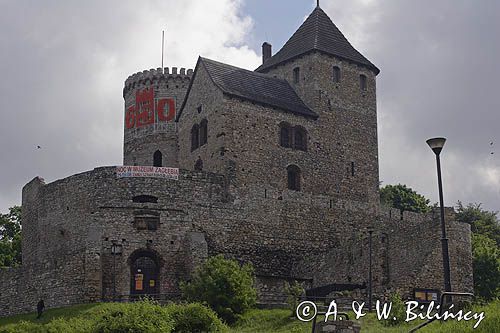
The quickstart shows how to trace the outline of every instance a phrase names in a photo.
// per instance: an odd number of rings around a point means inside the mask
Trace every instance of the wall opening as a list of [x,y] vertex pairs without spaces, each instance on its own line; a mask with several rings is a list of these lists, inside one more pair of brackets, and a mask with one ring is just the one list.
[[301,189],[301,173],[300,168],[294,165],[290,165],[287,169],[287,175],[288,189],[296,191],[300,191]]
[[129,261],[130,262],[131,276],[130,292],[131,296],[155,295],[159,294],[159,260],[157,256],[154,252],[147,250],[138,250],[131,255]]
[[360,77],[360,87],[361,91],[366,91],[367,89],[367,77],[365,75],[361,74]]
[[294,68],[293,73],[293,80],[295,84],[296,82],[296,84],[300,82],[300,69],[301,68],[298,67]]
[[338,66],[334,66],[333,69],[333,82],[335,83],[339,83],[341,79],[341,75],[340,68]]
[[158,149],[153,155],[153,166],[157,167],[161,167],[163,166],[162,159],[162,154]]

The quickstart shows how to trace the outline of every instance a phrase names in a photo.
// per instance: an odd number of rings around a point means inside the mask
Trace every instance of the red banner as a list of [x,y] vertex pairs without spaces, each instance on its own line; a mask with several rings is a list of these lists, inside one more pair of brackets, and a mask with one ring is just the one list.
[[128,107],[126,111],[125,120],[125,125],[127,129],[136,128],[153,124],[156,122],[167,122],[172,121],[175,117],[175,100],[171,98],[155,100],[153,88],[148,88],[146,89],[136,91],[135,101],[135,105]]

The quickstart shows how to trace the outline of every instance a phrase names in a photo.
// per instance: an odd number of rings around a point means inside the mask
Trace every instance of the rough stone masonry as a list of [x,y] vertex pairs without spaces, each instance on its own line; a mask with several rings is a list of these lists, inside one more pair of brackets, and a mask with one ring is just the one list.
[[[254,264],[260,303],[284,303],[283,286],[285,281],[299,280],[309,289],[326,286],[335,292],[342,286],[354,286],[361,298],[367,295],[369,260],[369,228],[373,228],[372,241],[373,292],[378,298],[396,290],[407,298],[415,298],[415,289],[440,291],[443,287],[439,219],[437,211],[427,214],[402,213],[380,206],[377,132],[376,77],[380,70],[353,47],[319,6],[274,56],[268,43],[263,44],[263,64],[253,72],[201,57],[193,70],[171,68],[147,70],[130,76],[124,86],[124,166],[155,166],[150,170],[179,172],[176,177],[159,178],[149,175],[117,177],[117,167],[102,167],[46,184],[43,179],[37,177],[23,187],[22,267],[0,270],[0,316],[33,311],[39,298],[43,298],[47,307],[115,299],[131,299],[149,294],[166,300],[179,297],[179,282],[189,280],[195,267],[209,256],[219,254]],[[449,237],[453,290],[472,291],[472,264],[469,226],[454,221],[452,209],[448,209],[446,219]]]

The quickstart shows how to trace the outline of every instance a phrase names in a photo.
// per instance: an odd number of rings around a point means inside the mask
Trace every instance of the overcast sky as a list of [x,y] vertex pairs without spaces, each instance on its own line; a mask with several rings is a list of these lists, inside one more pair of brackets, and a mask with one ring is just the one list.
[[[55,1],[36,1],[0,0],[0,116],[0,212],[15,204],[20,204],[22,186],[38,174],[48,182],[99,166],[122,164],[123,106],[122,91],[124,80],[135,72],[161,66],[161,31],[166,28],[166,66],[193,68],[199,55],[251,69],[260,64],[260,46],[264,40],[271,41],[274,53],[281,47],[315,6],[316,0],[271,0]],[[500,0],[383,0],[321,0],[321,6],[355,47],[382,70],[377,80],[379,132],[380,180],[385,184],[404,183],[437,202],[437,189],[434,157],[424,141],[431,136],[448,137],[442,156],[446,205],[454,205],[457,201],[482,203],[487,209],[500,211]]]

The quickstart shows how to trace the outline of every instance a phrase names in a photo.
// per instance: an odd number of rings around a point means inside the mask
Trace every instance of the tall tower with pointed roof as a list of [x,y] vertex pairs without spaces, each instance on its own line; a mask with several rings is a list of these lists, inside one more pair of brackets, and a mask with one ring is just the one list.
[[268,51],[262,65],[256,71],[287,80],[306,104],[318,114],[317,125],[319,136],[311,139],[316,140],[316,145],[330,160],[330,171],[336,187],[325,190],[330,194],[336,194],[341,198],[374,203],[378,202],[378,162],[376,96],[376,77],[380,71],[377,67],[351,45],[347,39],[322,9],[318,5],[293,35],[277,53],[269,57],[269,44],[265,45]]

